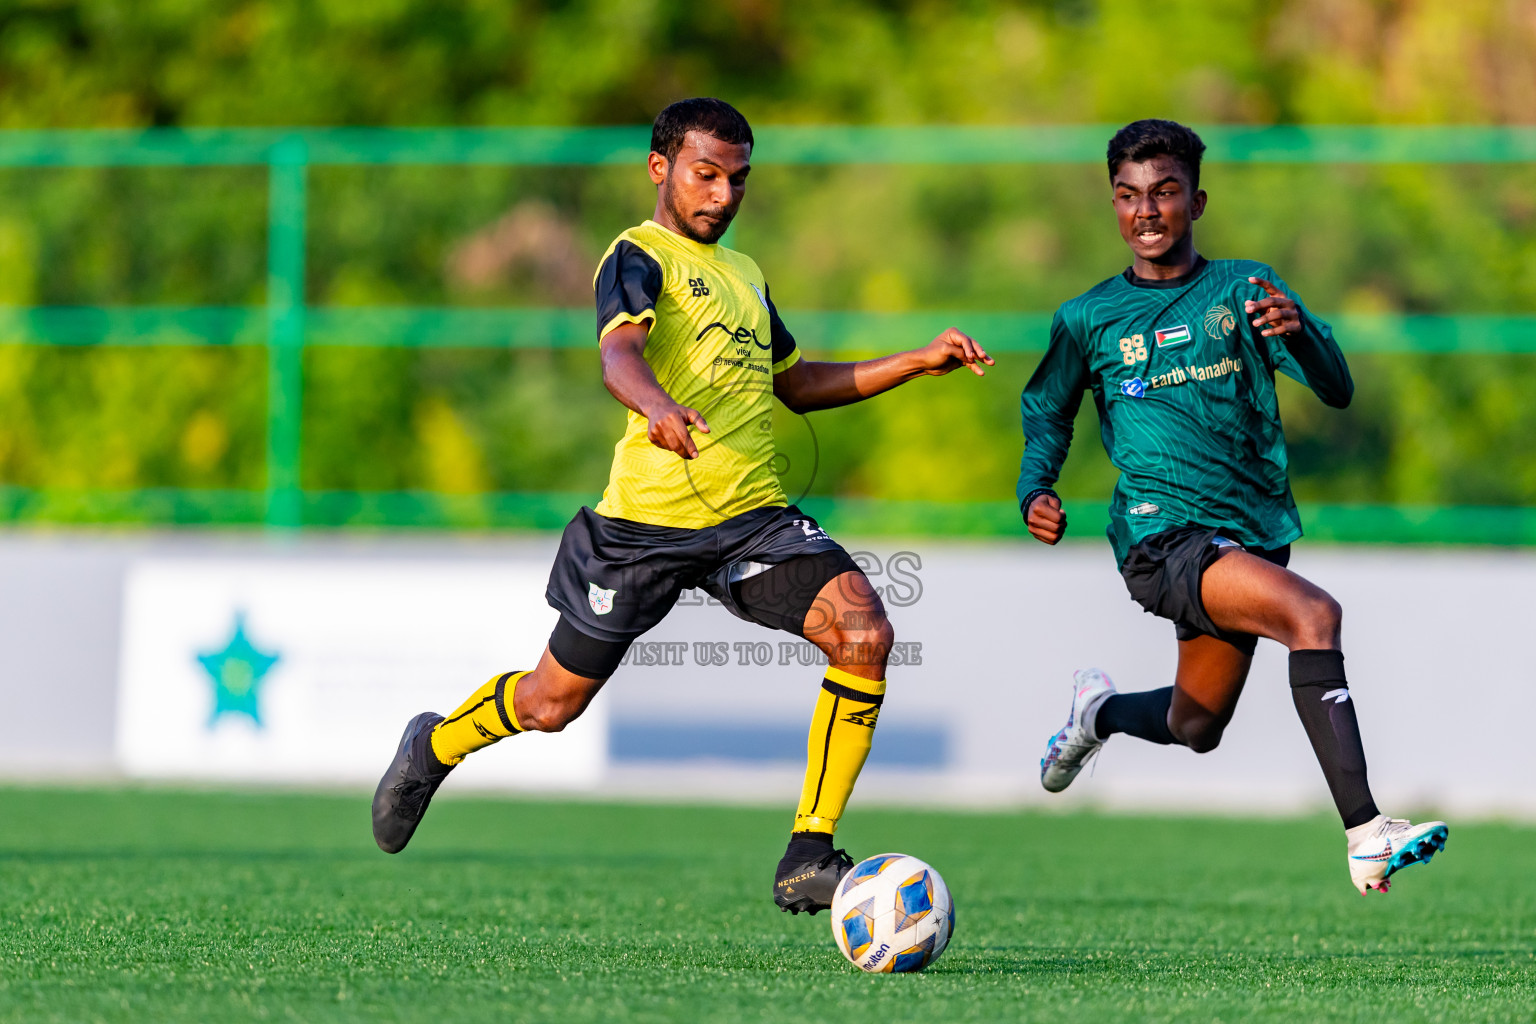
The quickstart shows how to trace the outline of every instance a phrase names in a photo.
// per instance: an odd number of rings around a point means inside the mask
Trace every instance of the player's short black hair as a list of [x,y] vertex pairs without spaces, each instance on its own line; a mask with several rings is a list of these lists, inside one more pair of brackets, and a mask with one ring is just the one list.
[[670,163],[680,150],[689,131],[699,131],[730,144],[754,144],[753,133],[745,117],[730,104],[718,99],[705,97],[685,99],[671,104],[658,114],[653,124],[650,150],[662,154]]
[[1120,166],[1125,162],[1142,162],[1160,155],[1170,156],[1181,162],[1187,170],[1192,188],[1198,188],[1201,159],[1206,147],[1194,130],[1176,122],[1157,119],[1142,119],[1134,122],[1119,130],[1109,142],[1107,156],[1109,177],[1112,183]]

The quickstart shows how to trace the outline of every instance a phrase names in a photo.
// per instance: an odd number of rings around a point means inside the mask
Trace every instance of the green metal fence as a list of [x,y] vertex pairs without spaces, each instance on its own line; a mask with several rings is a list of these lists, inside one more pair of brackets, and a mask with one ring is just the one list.
[[[177,523],[265,522],[275,528],[346,522],[357,523],[547,527],[561,524],[573,503],[591,496],[497,494],[468,497],[410,494],[305,493],[300,484],[305,346],[477,347],[571,347],[592,345],[590,309],[325,308],[309,306],[304,293],[309,167],[349,165],[609,165],[639,163],[647,152],[648,128],[527,128],[484,129],[155,129],[0,133],[0,167],[265,166],[269,175],[267,295],[265,307],[44,307],[0,309],[0,343],[67,345],[260,345],[268,350],[267,483],[263,493],[169,489],[59,492],[0,487],[0,518],[139,519]],[[759,164],[1094,163],[1113,125],[1017,127],[763,127],[753,158]],[[1226,127],[1203,129],[1209,163],[1536,163],[1536,127]],[[1050,314],[949,311],[890,314],[796,311],[796,335],[808,350],[865,352],[893,333],[921,336],[961,319],[998,351],[1030,351],[1042,346]],[[1347,315],[1330,318],[1349,334],[1352,351],[1439,353],[1536,353],[1536,317]],[[1521,509],[1448,510],[1329,506],[1310,510],[1311,532],[1336,539],[1440,540],[1450,516],[1477,524],[1467,539],[1488,543],[1536,543],[1536,518]],[[987,534],[1017,532],[1011,503],[946,504],[821,502],[821,511],[855,529]],[[1093,520],[1103,514],[1085,505],[1079,514]]]

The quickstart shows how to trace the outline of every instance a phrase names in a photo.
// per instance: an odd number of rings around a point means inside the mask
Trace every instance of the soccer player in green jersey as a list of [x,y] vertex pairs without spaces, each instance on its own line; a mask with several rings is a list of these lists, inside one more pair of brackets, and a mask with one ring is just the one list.
[[[579,511],[564,532],[545,596],[561,615],[542,656],[532,669],[506,672],[489,680],[446,717],[428,711],[411,719],[375,794],[372,817],[375,842],[389,854],[405,848],[447,774],[469,754],[526,730],[556,732],[583,713],[637,638],[665,618],[685,588],[703,588],[739,618],[803,636],[827,654],[807,741],[808,764],[788,846],[776,870],[773,894],[779,908],[794,913],[824,910],[852,860],[832,839],[867,754],[886,689],[885,670],[894,634],[879,596],[850,555],[808,515],[788,502],[775,470],[770,417],[774,398],[798,413],[860,402],[909,381],[966,367],[979,376],[993,361],[971,338],[952,328],[918,349],[856,363],[804,360],[771,298],[763,273],[750,257],[719,244],[744,199],[754,140],[740,112],[720,100],[699,98],[672,103],[655,119],[647,168],[657,192],[653,218],[620,234],[605,254],[594,277],[597,336],[605,386],[630,411],[601,503]],[[658,827],[687,827],[686,815],[658,811]]]
[[1046,544],[1058,543],[1068,524],[1053,486],[1071,443],[1074,420],[1085,390],[1093,395],[1105,448],[1121,474],[1110,505],[1109,539],[1131,596],[1148,611],[1173,621],[1180,651],[1173,686],[1121,695],[1101,670],[1076,672],[1069,722],[1050,741],[1041,765],[1042,785],[1054,793],[1066,788],[1109,736],[1119,733],[1203,752],[1216,748],[1243,689],[1258,636],[1287,646],[1293,700],[1344,823],[1350,876],[1360,892],[1388,890],[1391,874],[1445,847],[1445,823],[1414,824],[1380,814],[1368,787],[1365,759],[1341,647],[1341,606],[1324,591],[1286,568],[1290,544],[1303,534],[1287,477],[1287,455],[1275,393],[1276,370],[1310,387],[1325,404],[1342,409],[1352,398],[1353,381],[1329,326],[1308,310],[1267,264],[1247,260],[1207,260],[1195,249],[1193,228],[1208,204],[1198,179],[1204,145],[1193,131],[1173,122],[1143,119],[1120,130],[1108,144],[1108,170],[1120,232],[1134,256],[1131,267],[1061,306],[1054,318],[1047,352],[1021,395],[1025,442],[1017,493],[1029,533]]

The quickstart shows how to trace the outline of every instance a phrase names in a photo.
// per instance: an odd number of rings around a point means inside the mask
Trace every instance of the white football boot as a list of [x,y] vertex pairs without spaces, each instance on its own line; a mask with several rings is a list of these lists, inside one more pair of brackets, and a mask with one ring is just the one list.
[[1379,815],[1370,821],[1346,831],[1351,879],[1362,895],[1372,890],[1384,893],[1390,888],[1390,876],[1400,869],[1419,862],[1428,863],[1435,853],[1445,848],[1449,827],[1439,820],[1415,825],[1407,820]]
[[1106,698],[1116,693],[1113,683],[1102,671],[1090,668],[1074,672],[1074,694],[1069,718],[1065,726],[1051,738],[1041,764],[1041,783],[1048,792],[1059,792],[1068,787],[1081,770],[1104,744],[1093,731],[1094,720],[1099,707]]

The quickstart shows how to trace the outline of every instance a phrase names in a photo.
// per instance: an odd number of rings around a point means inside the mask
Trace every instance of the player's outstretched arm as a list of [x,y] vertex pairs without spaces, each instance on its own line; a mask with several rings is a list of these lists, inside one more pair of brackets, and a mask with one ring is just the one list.
[[869,360],[853,362],[812,362],[801,359],[774,376],[774,393],[790,410],[800,413],[847,405],[875,396],[920,376],[941,376],[965,366],[978,376],[985,376],[983,365],[992,366],[995,362],[978,343],[957,329],[950,327],[923,348]]
[[690,425],[707,434],[710,429],[701,413],[674,401],[660,385],[652,369],[643,357],[650,322],[621,324],[603,337],[600,348],[604,384],[613,396],[629,409],[648,418],[648,439],[656,446],[673,452],[686,459],[698,458],[699,451],[689,431]]

